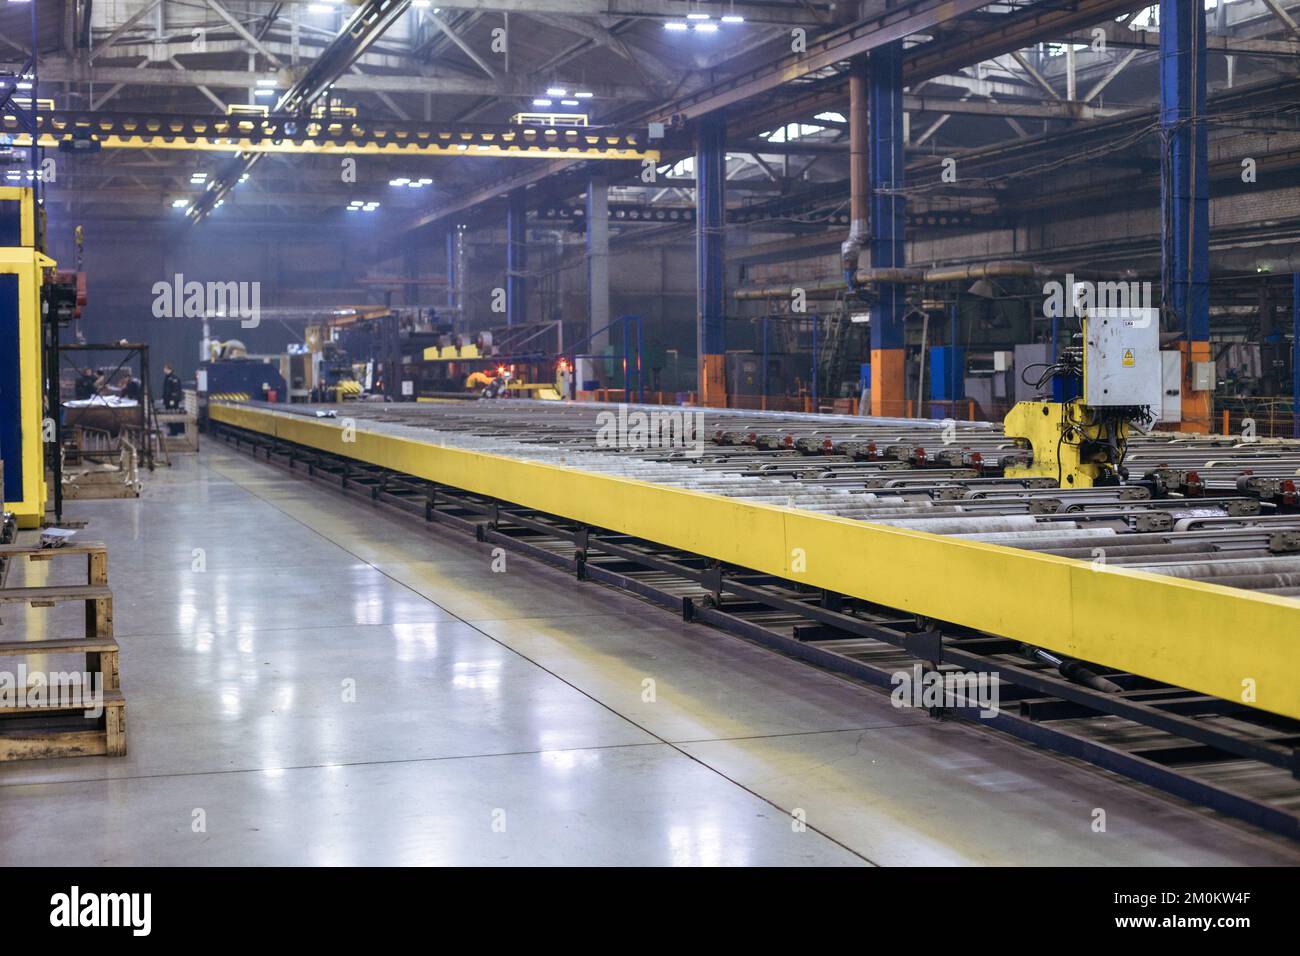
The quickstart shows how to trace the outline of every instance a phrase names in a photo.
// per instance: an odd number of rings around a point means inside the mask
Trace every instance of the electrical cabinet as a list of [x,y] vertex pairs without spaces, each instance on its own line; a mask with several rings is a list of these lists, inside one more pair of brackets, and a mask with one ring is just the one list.
[[1087,318],[1084,361],[1084,402],[1092,407],[1147,406],[1157,410],[1162,407],[1163,379],[1159,343],[1158,312],[1154,309],[1118,308],[1093,310]]

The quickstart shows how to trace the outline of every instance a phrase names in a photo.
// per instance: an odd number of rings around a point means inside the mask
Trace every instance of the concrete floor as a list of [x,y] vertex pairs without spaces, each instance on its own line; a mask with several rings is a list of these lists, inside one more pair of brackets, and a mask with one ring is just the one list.
[[[509,555],[504,573],[491,571],[491,550],[464,537],[432,534],[210,443],[152,476],[140,500],[69,503],[68,515],[91,520],[82,536],[109,543],[130,755],[0,765],[0,864],[880,864],[1300,864],[1300,847],[1012,741],[891,707],[887,697],[722,634],[683,624],[666,612]],[[77,610],[10,612],[0,633],[80,633]],[[56,564],[16,568],[9,584],[36,583]],[[1093,808],[1106,810],[1107,832],[1092,832]]]

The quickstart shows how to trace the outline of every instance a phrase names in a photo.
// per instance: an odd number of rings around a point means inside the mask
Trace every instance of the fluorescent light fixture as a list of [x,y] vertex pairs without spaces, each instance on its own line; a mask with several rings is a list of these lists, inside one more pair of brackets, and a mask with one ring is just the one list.
[[361,200],[352,200],[349,204],[350,206],[357,207],[364,205],[365,201]]
[[669,21],[664,24],[664,30],[675,31],[684,31],[688,29],[688,25],[686,23],[678,21]]
[[258,79],[256,82],[256,86],[261,87],[272,87],[276,86],[276,81],[272,79]]
[[16,84],[16,88],[19,90],[28,90],[32,89],[32,83],[25,81],[21,81]]
[[221,199],[215,204],[213,208],[214,210],[224,205],[225,200]]
[[238,182],[242,183],[247,181],[249,177],[249,173],[242,173]]
[[420,185],[431,185],[433,181],[431,178],[421,178],[419,181]]
[[561,105],[564,106],[572,107],[580,105],[579,100],[575,99],[565,99],[561,101]]
[[348,212],[355,212],[360,211],[360,206],[350,205],[346,208]]
[[690,13],[686,15],[688,20],[707,20],[711,18],[708,13]]
[[574,94],[576,98],[583,99],[588,99],[594,96],[593,92],[589,91],[579,91]]
[[187,199],[180,198],[173,200],[171,204],[173,208],[183,208],[189,205],[189,201]]
[[693,30],[697,32],[703,32],[712,33],[717,32],[718,28],[716,24],[709,22],[701,22],[694,25]]
[[548,107],[552,105],[552,100],[545,98],[536,98],[532,101],[532,105],[538,107]]
[[559,97],[563,97],[567,95],[567,89],[559,87],[549,87],[546,91],[546,96]]
[[720,19],[722,23],[733,24],[745,23],[744,17],[739,15],[729,14],[727,15],[723,15]]
[[259,97],[270,96],[274,95],[276,91],[274,89],[264,88],[255,88],[254,95]]
[[389,186],[402,186],[410,183],[410,179],[406,177],[398,177],[389,181]]
[[431,0],[412,0],[412,6],[418,8],[427,8],[431,6]]

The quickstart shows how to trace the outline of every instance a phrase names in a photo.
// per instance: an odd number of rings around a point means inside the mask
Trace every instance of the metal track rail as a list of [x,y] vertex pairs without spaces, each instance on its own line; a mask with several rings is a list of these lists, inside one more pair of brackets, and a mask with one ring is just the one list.
[[[1128,673],[1070,660],[1048,660],[1014,640],[928,619],[622,534],[604,530],[215,420],[210,429],[242,452],[434,528],[451,528],[574,574],[577,579],[623,589],[692,621],[737,635],[843,676],[881,688],[893,687],[900,672],[989,674],[998,681],[1000,704],[991,717],[965,694],[949,691],[932,716],[965,720],[1078,759],[1288,837],[1300,840],[1299,721]],[[1099,681],[1112,686],[1109,692],[1093,687]]]

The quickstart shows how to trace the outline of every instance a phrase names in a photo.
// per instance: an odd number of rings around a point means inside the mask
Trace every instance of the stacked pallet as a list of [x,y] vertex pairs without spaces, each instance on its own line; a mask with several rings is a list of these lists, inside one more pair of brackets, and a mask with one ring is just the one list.
[[[0,588],[0,606],[53,607],[70,603],[85,604],[84,635],[76,637],[6,639],[8,627],[0,627],[0,661],[18,660],[17,673],[0,665],[0,761],[90,755],[122,756],[126,753],[125,704],[119,682],[119,647],[113,635],[112,594],[107,582],[107,549],[103,544],[89,542],[54,548],[14,544],[0,545],[0,557],[7,562],[39,562],[84,555],[88,567],[86,584]],[[84,655],[84,672],[27,667],[27,661],[38,655],[74,655]]]

